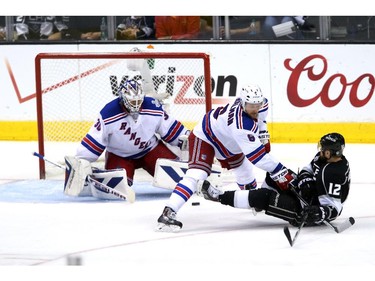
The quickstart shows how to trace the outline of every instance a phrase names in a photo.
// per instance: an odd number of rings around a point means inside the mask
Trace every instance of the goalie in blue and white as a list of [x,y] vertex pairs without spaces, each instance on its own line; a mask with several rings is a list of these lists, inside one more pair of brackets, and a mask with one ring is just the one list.
[[[183,124],[168,114],[163,108],[159,101],[144,94],[141,84],[133,79],[124,81],[119,87],[118,97],[106,104],[100,112],[95,122],[81,142],[74,157],[83,167],[78,167],[78,174],[80,178],[71,180],[67,177],[66,183],[65,192],[75,196],[85,192],[84,182],[85,174],[91,173],[87,163],[94,163],[105,151],[105,170],[113,170],[122,169],[125,173],[126,183],[129,190],[133,183],[134,174],[136,169],[142,168],[148,172],[152,177],[154,175],[156,163],[159,158],[178,160],[179,156],[165,145],[175,146],[181,145],[181,140],[184,136],[189,134],[189,130],[185,128]],[[78,183],[81,187],[72,187],[72,184]],[[79,191],[72,191],[77,188]]]

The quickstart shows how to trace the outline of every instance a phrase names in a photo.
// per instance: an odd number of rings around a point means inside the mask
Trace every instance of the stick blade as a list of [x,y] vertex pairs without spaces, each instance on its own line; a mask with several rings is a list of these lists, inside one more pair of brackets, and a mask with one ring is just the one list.
[[330,222],[324,221],[325,224],[333,229],[336,233],[340,233],[351,227],[355,223],[355,219],[352,217],[350,217],[343,222],[339,224],[335,225],[334,224]]
[[349,219],[345,222],[338,226],[338,233],[342,232],[347,229],[351,227],[351,226],[355,224],[355,219],[353,217],[349,217]]
[[339,233],[340,233],[351,227],[355,223],[355,219],[353,217],[349,217],[348,220],[345,221],[339,225],[336,226],[336,232]]

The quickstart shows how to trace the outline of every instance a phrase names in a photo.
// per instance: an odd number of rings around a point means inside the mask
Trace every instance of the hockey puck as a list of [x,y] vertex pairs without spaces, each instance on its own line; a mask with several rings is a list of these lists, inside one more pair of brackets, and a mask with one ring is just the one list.
[[199,206],[200,204],[200,202],[192,202],[192,206]]

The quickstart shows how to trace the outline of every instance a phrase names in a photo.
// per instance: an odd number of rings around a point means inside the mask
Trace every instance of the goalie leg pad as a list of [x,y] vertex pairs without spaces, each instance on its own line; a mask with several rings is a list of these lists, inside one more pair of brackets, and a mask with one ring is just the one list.
[[[182,178],[188,170],[188,163],[176,160],[160,158],[156,162],[155,171],[153,179],[153,186],[173,190],[176,186],[176,185]],[[219,185],[222,179],[219,175],[223,176],[222,169],[220,165],[212,164],[212,170],[211,174],[207,179],[214,185]],[[201,178],[198,175],[197,178]],[[203,174],[206,175],[206,173]]]
[[[134,203],[135,196],[134,192],[127,182],[127,175],[125,169],[113,169],[111,170],[93,170],[92,176],[94,179],[117,191],[121,194],[125,194],[128,201],[133,201]],[[116,200],[121,199],[115,195],[105,191],[99,188],[92,182],[90,182],[90,185],[92,196],[100,199],[111,200]]]
[[86,179],[88,175],[91,175],[92,169],[90,162],[86,160],[78,158],[74,156],[66,156],[65,159],[66,167],[64,189],[64,193],[68,195],[75,196],[90,196],[91,194],[89,187],[88,187]]
[[160,158],[156,161],[155,171],[152,184],[153,186],[167,189],[174,190],[177,183],[181,180],[185,173],[188,169],[188,163],[186,162],[176,161],[168,159]]

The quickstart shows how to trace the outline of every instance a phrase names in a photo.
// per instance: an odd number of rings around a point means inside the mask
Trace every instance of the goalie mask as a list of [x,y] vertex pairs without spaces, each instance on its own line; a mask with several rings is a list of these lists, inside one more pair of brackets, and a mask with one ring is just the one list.
[[119,90],[119,95],[121,98],[125,107],[130,113],[134,113],[139,112],[139,111],[144,99],[144,94],[141,85],[136,81],[132,79],[126,81],[120,85]]
[[245,109],[246,102],[247,103],[255,105],[259,105],[259,107],[263,105],[263,101],[264,99],[263,94],[259,86],[255,85],[249,85],[242,87],[242,88],[240,92],[240,96],[243,109]]
[[343,136],[341,134],[337,133],[330,133],[325,135],[324,135],[320,140],[318,144],[318,148],[320,151],[324,151],[328,150],[330,151],[332,156],[337,156],[341,157],[343,155],[343,151],[345,146],[345,140]]

